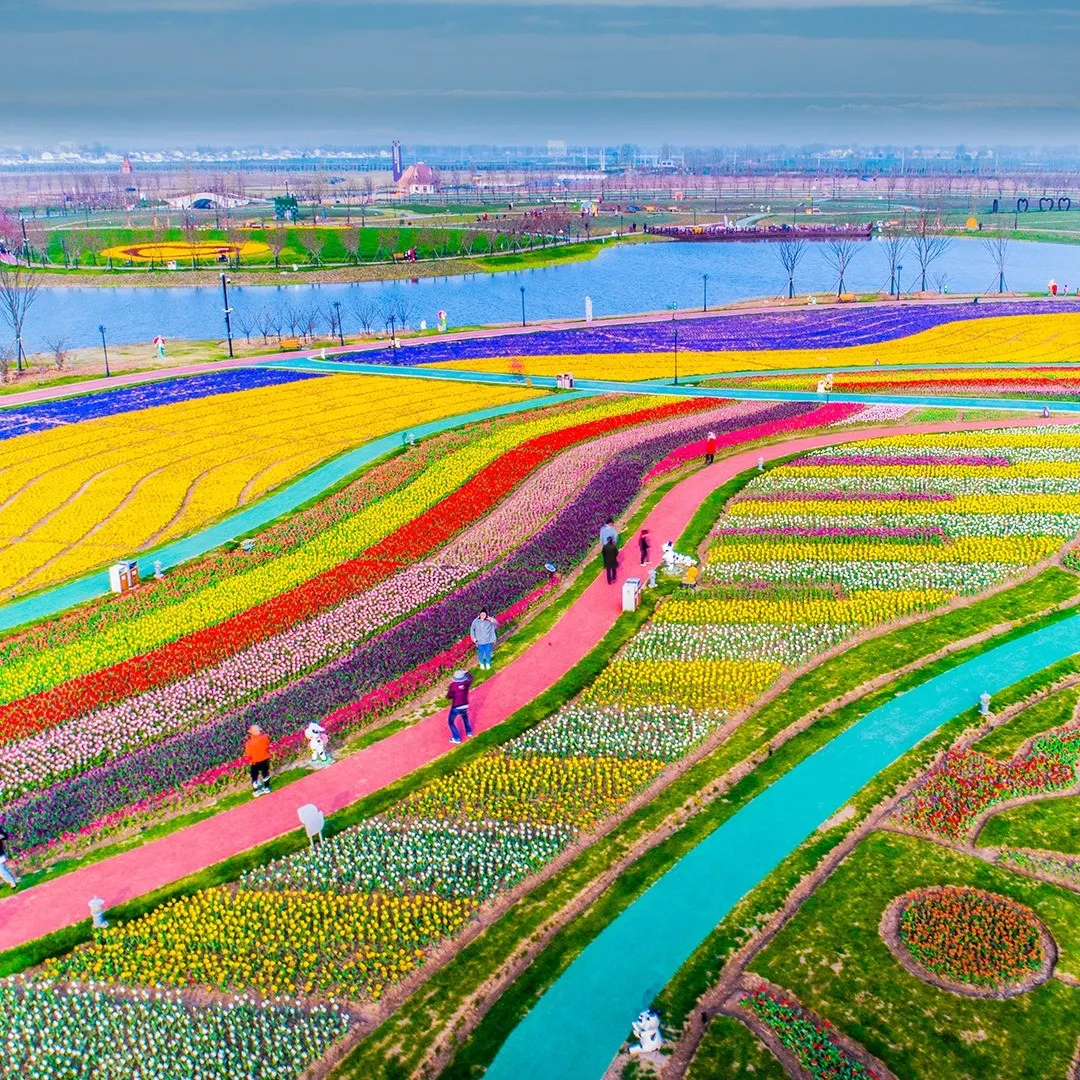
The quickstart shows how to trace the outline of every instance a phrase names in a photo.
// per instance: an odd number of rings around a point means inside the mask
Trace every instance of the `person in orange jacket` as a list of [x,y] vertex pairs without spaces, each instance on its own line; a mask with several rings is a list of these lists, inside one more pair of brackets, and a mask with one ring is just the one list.
[[270,740],[269,736],[263,732],[258,725],[252,725],[248,730],[248,738],[245,744],[245,754],[249,763],[253,794],[257,796],[270,793],[269,780]]

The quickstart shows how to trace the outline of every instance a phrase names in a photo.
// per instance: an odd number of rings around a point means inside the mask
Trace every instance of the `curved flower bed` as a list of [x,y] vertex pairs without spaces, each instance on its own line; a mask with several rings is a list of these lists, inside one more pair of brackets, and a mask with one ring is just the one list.
[[374,465],[343,489],[259,532],[252,552],[216,550],[203,557],[172,568],[162,582],[151,578],[127,593],[102,597],[78,608],[9,635],[0,640],[0,662],[11,663],[44,650],[79,641],[114,626],[170,606],[226,578],[242,574],[278,556],[290,552],[374,502],[405,486],[438,461],[475,441],[542,418],[561,417],[572,423],[573,415],[595,405],[590,397],[539,405],[537,409],[501,416],[450,430],[420,441],[406,452]]
[[52,401],[43,402],[0,410],[0,440],[91,420],[196,399],[324,377],[322,373],[300,372],[265,368],[251,367],[178,378],[174,378]]
[[265,242],[248,240],[241,243],[222,241],[192,242],[176,240],[116,246],[104,249],[100,254],[102,258],[146,263],[153,262],[192,260],[210,260],[217,262],[225,259],[254,257],[269,254],[270,248]]
[[1024,991],[1048,977],[1057,951],[1044,926],[1029,909],[1002,895],[973,888],[948,885],[916,891],[898,899],[890,906],[889,925],[895,920],[897,940],[917,970],[928,974],[950,988],[983,996],[1007,996]]
[[840,1045],[829,1027],[811,1018],[795,1003],[763,986],[744,997],[740,1003],[752,1012],[779,1040],[782,1046],[793,1054],[802,1068],[815,1080],[878,1080],[878,1074],[867,1068]]
[[[230,604],[241,612],[182,636],[179,605],[147,617],[152,623],[145,631],[136,624],[117,626],[112,634],[99,635],[45,654],[27,656],[20,664],[9,667],[0,681],[7,689],[8,703],[0,709],[0,733],[7,738],[17,737],[170,682],[219,661],[323,611],[389,576],[399,564],[414,560],[442,545],[465,525],[488,511],[545,460],[566,448],[623,426],[716,408],[717,402],[702,398],[692,403],[674,403],[628,417],[607,417],[537,438],[487,465],[464,484],[360,554],[314,576],[303,547],[290,558],[308,579],[294,588],[248,607],[256,571],[216,586],[217,595],[230,586]],[[188,622],[203,624],[218,606],[212,597],[196,597]],[[282,577],[276,562],[264,567],[267,588],[275,589]],[[153,648],[154,634],[159,630],[177,639]],[[106,667],[98,667],[105,658],[113,659],[124,648],[129,657]],[[380,503],[371,517],[384,519]]]

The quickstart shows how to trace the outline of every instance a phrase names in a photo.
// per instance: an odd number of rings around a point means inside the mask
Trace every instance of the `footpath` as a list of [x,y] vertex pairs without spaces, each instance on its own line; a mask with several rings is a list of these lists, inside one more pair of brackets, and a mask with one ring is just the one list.
[[[328,815],[380,789],[451,751],[445,709],[282,789],[135,848],[13,894],[0,901],[0,952],[87,919],[89,899],[99,896],[108,908],[152,891],[299,828],[297,807],[312,802]],[[621,587],[608,585],[602,576],[593,581],[547,633],[473,692],[471,714],[476,731],[492,728],[535,699],[587,655],[613,626],[621,612]],[[642,525],[650,530],[655,553],[666,539],[677,539],[705,498],[736,475],[756,465],[759,457],[769,460],[866,438],[1011,426],[1052,426],[1058,421],[1033,418],[1021,420],[897,426],[869,430],[841,431],[745,450],[690,475],[664,494]],[[638,570],[635,545],[626,535],[620,581]]]

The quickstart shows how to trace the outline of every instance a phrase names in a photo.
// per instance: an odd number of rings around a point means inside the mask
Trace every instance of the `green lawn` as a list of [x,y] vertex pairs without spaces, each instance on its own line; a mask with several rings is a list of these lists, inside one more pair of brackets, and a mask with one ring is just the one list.
[[1023,805],[1006,810],[990,819],[980,833],[978,839],[979,845],[1030,848],[1070,854],[1080,854],[1080,796],[1066,796]]
[[786,1080],[787,1072],[749,1029],[731,1017],[717,1015],[710,1023],[687,1073],[688,1080],[744,1080],[749,1077],[758,1080]]
[[878,935],[878,923],[889,901],[910,889],[944,883],[965,884],[1003,893],[1036,910],[1054,935],[1060,950],[1058,969],[1074,976],[1080,973],[1080,896],[1064,889],[1030,880],[922,840],[877,832],[866,839],[814,895],[751,966],[753,970],[779,984],[876,1055],[903,1080],[1039,1080],[1066,1076],[1080,1030],[1080,995],[1055,979],[1022,996],[1003,1001],[969,999],[939,990],[906,973]]
[[1080,693],[1080,689],[1071,688],[1056,693],[1026,709],[975,743],[973,748],[1004,760],[1014,756],[1025,742],[1035,736],[1059,727],[1071,720]]

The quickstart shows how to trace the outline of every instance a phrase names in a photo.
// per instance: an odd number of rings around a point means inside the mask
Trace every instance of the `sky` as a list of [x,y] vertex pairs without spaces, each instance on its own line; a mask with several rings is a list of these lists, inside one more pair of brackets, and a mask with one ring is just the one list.
[[711,145],[830,142],[1069,146],[1080,142],[1080,8],[1060,0],[585,0],[579,2],[471,0],[0,0],[6,74],[0,82],[0,145],[49,145],[62,140],[138,148],[173,144],[362,145],[388,142],[541,144],[553,138],[573,143]]

